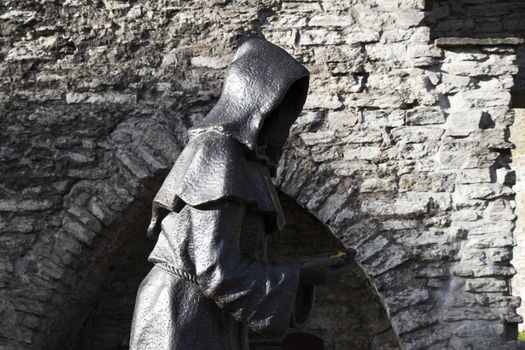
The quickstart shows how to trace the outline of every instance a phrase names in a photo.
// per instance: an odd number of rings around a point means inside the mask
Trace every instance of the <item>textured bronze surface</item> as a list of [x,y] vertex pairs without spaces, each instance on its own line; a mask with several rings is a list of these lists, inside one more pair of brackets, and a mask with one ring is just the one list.
[[140,286],[135,309],[130,345],[131,349],[249,349],[248,329],[281,340],[290,327],[299,326],[307,319],[313,296],[313,285],[325,283],[343,272],[344,259],[323,257],[289,262],[269,262],[266,257],[266,236],[284,227],[283,213],[275,189],[270,181],[291,126],[299,114],[305,101],[308,87],[308,71],[283,50],[261,38],[248,40],[240,46],[235,59],[228,70],[220,99],[211,112],[190,131],[190,140],[154,200],[152,220],[148,233],[152,236],[159,234],[157,243],[148,260],[156,264]]

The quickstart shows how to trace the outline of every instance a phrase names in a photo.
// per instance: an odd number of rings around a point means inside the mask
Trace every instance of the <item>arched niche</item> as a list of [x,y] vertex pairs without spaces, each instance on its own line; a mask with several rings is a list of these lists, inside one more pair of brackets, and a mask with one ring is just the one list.
[[[371,349],[399,349],[397,340],[387,315],[380,300],[371,285],[368,278],[359,264],[355,264],[351,272],[344,276],[341,283],[317,288],[314,307],[309,321],[304,331],[319,337],[324,341],[325,349],[341,350],[346,349],[366,350]],[[133,240],[128,241],[115,253],[107,275],[98,292],[98,297],[78,334],[78,342],[74,345],[74,349],[126,349],[136,292],[140,282],[151,266],[146,260],[153,243],[144,237],[145,225],[138,225],[133,236]],[[270,256],[279,256],[296,257],[300,256],[332,254],[343,246],[331,233],[328,228],[290,197],[280,192],[281,203],[286,216],[287,224],[284,230],[273,235],[269,241],[268,250]]]

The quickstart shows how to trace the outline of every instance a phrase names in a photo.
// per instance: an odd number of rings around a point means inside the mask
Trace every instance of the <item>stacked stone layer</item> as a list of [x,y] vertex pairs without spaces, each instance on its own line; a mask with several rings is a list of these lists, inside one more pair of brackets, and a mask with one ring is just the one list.
[[186,129],[209,110],[218,97],[225,66],[232,60],[236,41],[245,32],[256,29],[304,63],[312,73],[311,90],[304,112],[294,128],[275,183],[326,224],[345,245],[358,249],[358,259],[385,308],[398,338],[405,349],[515,349],[518,298],[511,293],[514,210],[508,129],[514,117],[510,107],[510,92],[518,69],[515,45],[499,41],[482,46],[449,41],[445,47],[434,44],[425,0],[279,1],[232,1],[92,2],[73,0],[63,4],[27,2],[2,4],[0,18],[1,40],[0,97],[3,120],[0,149],[2,173],[0,213],[0,346],[9,349],[37,348],[65,343],[79,328],[95,296],[100,276],[130,235],[130,231],[148,217],[147,204],[184,143]]

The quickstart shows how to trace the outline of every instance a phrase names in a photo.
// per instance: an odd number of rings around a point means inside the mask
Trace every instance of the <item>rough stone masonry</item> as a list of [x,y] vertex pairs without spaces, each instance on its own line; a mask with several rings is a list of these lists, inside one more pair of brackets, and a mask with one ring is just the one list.
[[64,2],[4,0],[0,6],[0,159],[0,348],[5,349],[56,349],[72,341],[89,314],[103,276],[111,262],[108,258],[144,233],[134,230],[149,219],[148,204],[186,140],[185,130],[210,109],[218,97],[224,68],[231,61],[237,39],[246,31],[257,30],[301,60],[312,73],[311,90],[305,110],[294,130],[276,181],[283,191],[317,217],[346,245],[358,249],[358,261],[383,304],[396,337],[403,349],[519,349],[516,337],[520,299],[512,289],[515,212],[509,129],[514,119],[510,94],[523,70],[524,4],[520,1],[464,0],[458,2],[411,0],[280,0],[124,1],[68,0]]

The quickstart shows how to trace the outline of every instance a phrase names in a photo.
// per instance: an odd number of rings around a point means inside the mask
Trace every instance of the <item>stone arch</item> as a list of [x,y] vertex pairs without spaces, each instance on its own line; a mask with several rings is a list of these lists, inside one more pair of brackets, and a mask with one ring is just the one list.
[[[317,288],[315,306],[307,326],[303,331],[314,334],[324,340],[326,349],[382,349],[399,349],[398,341],[379,298],[360,265],[356,264],[351,272],[338,284]],[[62,340],[58,342],[63,346],[78,349],[126,349],[126,340],[129,330],[136,291],[141,280],[152,266],[145,260],[152,247],[152,242],[148,242],[144,235],[146,222],[139,222],[132,233],[133,241],[125,241],[114,253],[118,258],[113,258],[109,265],[112,267],[102,281],[100,290],[96,291],[97,299],[90,307],[81,328],[74,337],[75,341],[67,346]],[[309,255],[332,254],[342,245],[324,225],[288,196],[281,193],[280,196],[287,222],[285,230],[272,236],[268,245],[269,257],[285,257],[292,258]],[[148,214],[142,214],[146,219]]]
[[[178,121],[157,110],[146,116],[132,116],[119,122],[104,137],[108,150],[102,157],[112,174],[108,178],[78,181],[70,186],[63,198],[62,211],[56,214],[61,220],[61,225],[49,249],[38,243],[19,266],[22,270],[36,267],[38,275],[45,281],[40,292],[43,301],[40,312],[47,317],[40,322],[40,329],[31,341],[39,347],[47,349],[60,348],[75,348],[80,329],[90,329],[104,318],[130,317],[130,310],[112,315],[103,313],[104,306],[133,301],[135,296],[126,287],[141,282],[137,275],[126,275],[126,270],[118,262],[124,257],[124,265],[134,253],[144,256],[151,247],[144,235],[144,229],[149,219],[150,201],[185,141],[184,126]],[[326,199],[346,198],[347,193],[332,187],[339,182],[333,179],[328,182],[329,189],[319,181],[307,188],[298,184],[305,179],[301,175],[295,179],[288,178],[288,183],[282,187],[290,191],[296,185],[298,189],[310,191],[296,197],[297,201],[301,200],[328,223],[332,220],[328,209],[320,211]],[[390,322],[385,314],[374,334],[362,335],[360,347],[367,342],[368,346],[390,346],[395,339],[390,331]],[[373,286],[371,294],[364,292],[362,285],[370,279],[361,269],[355,269],[353,281],[348,282],[351,288],[358,289],[363,296],[374,302],[379,313],[384,300],[368,296],[377,294]],[[281,178],[295,169],[318,171],[311,167],[304,167],[305,162],[311,162],[306,154],[302,154],[296,150],[286,156],[296,158],[297,162],[292,164],[284,162],[281,166],[279,172]],[[119,292],[115,299],[100,298],[107,294],[108,286],[114,287]],[[108,284],[106,275],[118,276],[116,284]],[[88,348],[96,345],[96,338],[92,337],[85,344]],[[97,305],[102,312],[93,314],[93,305]],[[326,334],[327,328],[318,327],[317,332]],[[119,278],[123,275],[129,277],[131,281]],[[346,221],[347,217],[341,216],[339,220]],[[318,201],[315,207],[310,200]],[[131,239],[135,244],[128,244]],[[103,328],[96,331],[103,333]]]
[[[314,307],[305,331],[316,335],[323,339],[325,348],[337,350],[350,349],[400,349],[399,340],[393,331],[392,326],[381,299],[361,264],[355,263],[350,273],[346,274],[339,283],[317,287]],[[270,236],[268,247],[268,253],[270,257],[284,256],[292,258],[307,256],[331,255],[345,247],[329,228],[293,199],[281,192],[280,197],[287,221],[287,225],[283,231]]]
[[[7,80],[0,108],[7,128],[0,130],[3,178],[0,188],[0,227],[7,231],[0,241],[0,346],[7,349],[54,347],[56,334],[64,335],[64,310],[76,302],[72,291],[97,282],[84,277],[107,249],[137,223],[118,222],[148,208],[150,197],[183,143],[185,129],[208,110],[219,93],[223,71],[233,55],[236,40],[245,30],[260,29],[272,41],[286,48],[312,71],[311,92],[277,182],[290,195],[328,225],[342,242],[359,250],[359,259],[373,281],[406,349],[512,348],[513,329],[521,319],[514,311],[521,301],[509,291],[512,253],[512,190],[491,178],[490,169],[496,157],[505,163],[511,145],[505,136],[510,123],[508,91],[515,69],[513,46],[517,40],[433,40],[433,27],[428,25],[428,1],[394,1],[362,0],[306,2],[282,1],[205,0],[183,2],[139,2],[86,1],[27,3],[23,12],[6,7],[1,17],[6,36],[0,69]],[[493,121],[477,114],[478,108],[491,111]],[[150,141],[151,148],[140,147],[142,137]],[[453,16],[445,17],[453,22],[472,23]],[[436,5],[437,15],[448,12]],[[433,2],[448,7],[447,0]],[[149,128],[156,135],[144,136]]]
[[31,342],[42,349],[72,348],[78,331],[96,301],[105,278],[120,257],[126,254],[136,246],[126,244],[130,239],[148,244],[136,227],[142,227],[147,224],[151,208],[151,200],[180,151],[184,141],[184,128],[178,119],[167,118],[161,110],[146,110],[142,115],[129,116],[118,123],[105,134],[99,135],[108,150],[102,154],[99,166],[107,170],[107,176],[81,180],[73,183],[63,197],[61,210],[55,214],[60,222],[59,228],[48,246],[36,244],[19,266],[20,270],[35,269],[42,282],[38,291],[42,299],[41,314],[46,316],[40,320],[39,328]]
[[[362,179],[355,179],[348,182],[334,174],[331,170],[317,164],[312,158],[300,137],[292,135],[290,144],[283,157],[276,181],[284,193],[294,199],[328,227],[333,234],[343,245],[357,250],[356,260],[387,313],[395,333],[403,347],[408,348],[426,346],[441,342],[433,334],[432,328],[439,325],[435,311],[436,305],[430,289],[427,284],[429,278],[435,277],[439,279],[439,271],[433,272],[431,267],[427,275],[417,272],[418,267],[414,260],[414,252],[405,246],[396,242],[391,236],[391,232],[372,215],[362,211],[368,204],[365,199],[359,197],[358,192]],[[403,219],[398,216],[392,219],[391,225],[403,225]],[[388,212],[388,208],[383,209]]]

